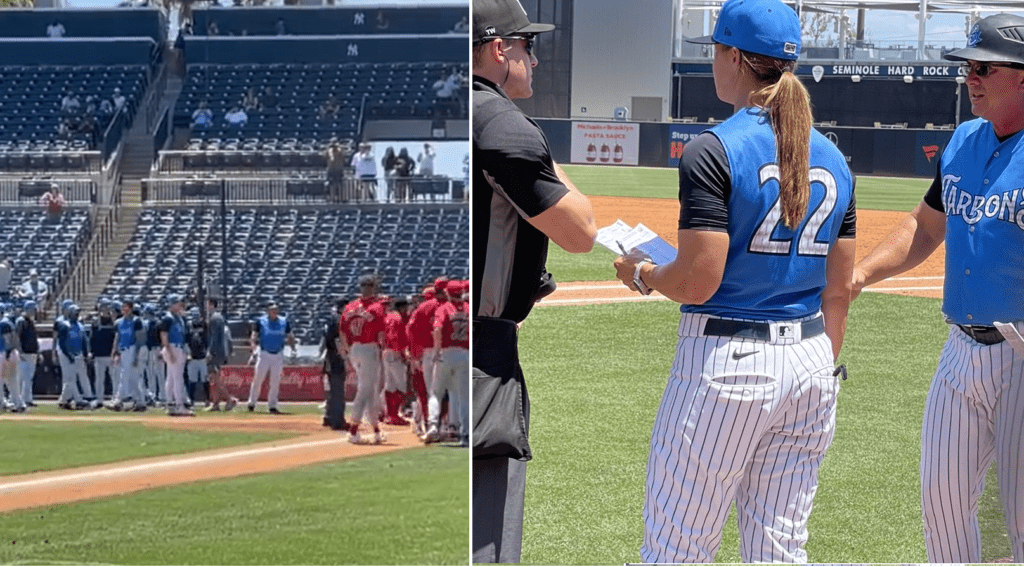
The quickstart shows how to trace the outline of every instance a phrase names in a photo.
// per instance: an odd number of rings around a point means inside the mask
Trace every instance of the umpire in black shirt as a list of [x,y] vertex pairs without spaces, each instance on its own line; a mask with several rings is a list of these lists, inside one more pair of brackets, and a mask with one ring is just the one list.
[[323,420],[323,425],[332,429],[344,431],[348,427],[345,415],[346,405],[345,392],[346,372],[345,361],[339,351],[339,318],[341,312],[347,304],[347,298],[343,297],[338,299],[335,311],[325,325],[323,343],[321,349],[324,355],[324,372],[328,378],[329,388]]
[[549,238],[570,253],[590,252],[597,234],[590,201],[580,193],[552,160],[546,138],[540,128],[511,101],[532,96],[532,70],[538,63],[533,47],[536,34],[553,30],[553,24],[532,24],[518,0],[473,0],[473,248],[472,268],[474,461],[473,472],[473,563],[518,563],[521,552],[526,463],[531,457],[528,444],[529,404],[517,349],[518,324],[526,318],[536,300],[549,292],[553,283],[544,270]]

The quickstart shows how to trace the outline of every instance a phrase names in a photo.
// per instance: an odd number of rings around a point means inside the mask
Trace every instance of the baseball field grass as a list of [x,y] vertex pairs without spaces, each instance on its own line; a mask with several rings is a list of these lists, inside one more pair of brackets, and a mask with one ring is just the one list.
[[295,435],[282,432],[225,432],[174,430],[148,426],[137,422],[64,422],[5,419],[0,422],[0,455],[18,455],[16,459],[0,459],[0,476],[116,462],[130,458],[134,459],[186,453],[224,447],[231,447],[286,438]]
[[468,560],[468,492],[467,455],[465,449],[438,446],[333,462],[284,472],[158,489],[122,497],[0,515],[0,564],[263,565],[340,565],[465,564]]

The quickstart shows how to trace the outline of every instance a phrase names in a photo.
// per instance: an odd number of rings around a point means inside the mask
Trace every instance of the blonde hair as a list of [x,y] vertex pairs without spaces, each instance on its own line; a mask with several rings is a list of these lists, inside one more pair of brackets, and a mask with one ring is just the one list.
[[809,95],[806,89],[794,73],[797,61],[783,60],[749,52],[739,51],[746,65],[742,67],[744,73],[750,73],[761,87],[750,95],[751,103],[768,110],[775,138],[780,180],[779,196],[784,224],[791,229],[797,228],[807,212],[810,193],[809,169],[810,136],[813,120]]

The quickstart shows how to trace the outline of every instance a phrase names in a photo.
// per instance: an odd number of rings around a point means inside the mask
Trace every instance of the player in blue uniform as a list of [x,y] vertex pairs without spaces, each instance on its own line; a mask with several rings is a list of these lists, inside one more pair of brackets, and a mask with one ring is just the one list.
[[277,303],[271,303],[267,309],[267,315],[260,317],[253,327],[250,343],[253,353],[258,355],[248,401],[248,410],[251,412],[255,410],[262,385],[268,374],[270,378],[267,397],[269,413],[279,414],[278,401],[281,376],[283,371],[283,352],[286,342],[291,348],[294,355],[296,351],[296,342],[287,318],[279,315]]
[[120,306],[121,315],[114,324],[116,333],[112,345],[112,357],[119,366],[120,382],[111,408],[119,412],[127,399],[133,400],[133,411],[145,411],[147,400],[143,380],[146,353],[145,343],[146,333],[141,319],[136,315],[134,301],[127,299]]
[[22,389],[22,397],[26,407],[36,407],[33,398],[33,384],[39,353],[39,344],[35,321],[37,313],[37,303],[33,300],[29,300],[24,303],[22,314],[15,321],[15,331],[18,337],[19,349],[19,359],[18,374]]
[[923,424],[920,475],[926,549],[930,563],[979,563],[982,559],[978,506],[987,471],[995,459],[999,491],[1014,562],[1024,562],[1024,350],[1024,262],[1020,261],[1024,244],[1024,36],[1024,17],[999,13],[980,20],[971,30],[966,48],[947,53],[944,58],[963,62],[972,112],[980,118],[960,124],[939,159],[937,175],[922,202],[881,245],[856,265],[853,276],[854,291],[915,267],[945,241],[945,272],[942,311],[951,327],[926,400]]
[[4,386],[6,386],[8,396],[6,400],[0,400],[4,410],[23,411],[25,407],[22,399],[21,390],[18,386],[17,371],[19,359],[19,353],[14,323],[11,316],[13,309],[12,304],[2,303],[0,307],[0,374]]
[[109,374],[111,386],[111,398],[117,398],[120,373],[116,364],[112,359],[112,354],[116,331],[110,302],[106,300],[100,300],[98,307],[98,316],[90,326],[89,333],[89,340],[94,372],[94,392],[97,405],[103,405],[106,388],[106,381]]
[[723,5],[712,36],[689,41],[714,44],[714,77],[718,98],[734,106],[735,115],[689,142],[681,159],[679,177],[681,206],[676,260],[657,266],[636,253],[615,259],[616,275],[629,287],[647,294],[652,288],[682,304],[675,359],[651,437],[644,510],[645,532],[641,554],[644,562],[710,562],[715,558],[730,505],[736,503],[742,562],[806,562],[807,524],[818,482],[817,471],[833,438],[838,384],[834,365],[844,338],[855,246],[855,211],[852,177],[838,148],[813,129],[808,93],[794,74],[802,37],[796,12],[778,0],[727,0]]
[[186,326],[184,318],[184,304],[181,297],[177,295],[171,295],[168,300],[169,305],[167,314],[161,319],[159,327],[163,358],[166,364],[166,375],[164,389],[166,394],[167,414],[171,416],[194,416],[193,412],[185,407],[184,371],[186,362]]
[[58,401],[58,407],[65,409],[71,409],[72,400],[77,409],[96,409],[96,406],[85,400],[92,397],[92,393],[85,364],[85,360],[88,355],[88,343],[83,325],[78,319],[80,310],[77,305],[71,304],[66,311],[66,318],[59,321],[57,335],[58,355],[61,359],[62,373],[62,391]]

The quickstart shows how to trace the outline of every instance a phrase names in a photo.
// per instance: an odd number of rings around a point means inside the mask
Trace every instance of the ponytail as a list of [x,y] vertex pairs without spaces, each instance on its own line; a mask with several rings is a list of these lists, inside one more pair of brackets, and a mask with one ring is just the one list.
[[793,72],[797,62],[777,59],[747,52],[742,52],[745,61],[763,87],[751,94],[751,103],[768,110],[776,142],[777,159],[780,175],[779,195],[784,225],[795,230],[806,216],[810,193],[809,169],[810,136],[813,120],[808,92]]

